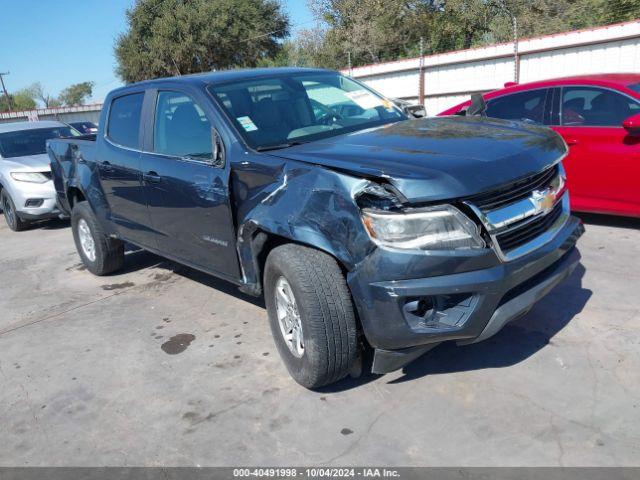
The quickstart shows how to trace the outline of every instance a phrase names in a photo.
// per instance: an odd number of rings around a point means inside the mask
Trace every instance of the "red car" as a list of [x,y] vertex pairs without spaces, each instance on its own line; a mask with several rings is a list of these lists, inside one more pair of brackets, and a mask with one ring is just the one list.
[[[522,84],[505,84],[506,88],[483,95],[488,104],[487,113],[488,117],[535,122],[549,126],[561,135],[569,146],[570,151],[564,162],[567,172],[573,210],[580,211],[640,217],[640,74],[602,74],[580,76]],[[440,116],[456,114],[469,105],[469,101],[442,112]]]

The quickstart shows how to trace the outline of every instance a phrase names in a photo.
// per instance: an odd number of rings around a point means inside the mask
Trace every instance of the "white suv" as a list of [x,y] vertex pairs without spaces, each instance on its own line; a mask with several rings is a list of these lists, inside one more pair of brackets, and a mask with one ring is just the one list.
[[60,214],[56,204],[56,192],[51,178],[50,161],[45,149],[47,139],[81,135],[69,125],[55,121],[39,121],[37,122],[20,122],[0,124],[0,205],[8,225],[14,231],[24,230],[33,221],[54,218]]

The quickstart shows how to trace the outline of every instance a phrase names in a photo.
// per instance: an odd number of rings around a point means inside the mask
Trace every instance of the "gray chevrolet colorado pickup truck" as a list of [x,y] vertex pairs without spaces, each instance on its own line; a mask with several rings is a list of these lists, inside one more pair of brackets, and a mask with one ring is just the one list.
[[80,257],[90,271],[101,276],[117,270],[124,262],[124,242],[128,242],[173,260],[237,284],[244,292],[264,296],[272,332],[280,355],[294,379],[309,389],[332,383],[356,370],[364,350],[373,351],[372,372],[383,373],[396,370],[443,341],[476,342],[490,337],[506,323],[527,313],[533,304],[569,275],[580,259],[574,243],[584,230],[580,221],[570,215],[562,161],[568,149],[561,138],[549,129],[528,124],[469,116],[410,119],[390,101],[352,79],[330,71],[311,69],[259,69],[221,72],[136,83],[111,92],[105,102],[97,136],[49,141],[53,176],[60,206],[71,214],[73,234]]

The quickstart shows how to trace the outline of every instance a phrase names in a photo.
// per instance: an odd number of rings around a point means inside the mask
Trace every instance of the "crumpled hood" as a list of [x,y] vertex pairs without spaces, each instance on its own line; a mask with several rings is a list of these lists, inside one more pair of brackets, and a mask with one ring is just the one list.
[[384,178],[396,187],[410,202],[421,202],[459,198],[490,190],[519,178],[539,172],[554,163],[566,153],[566,146],[559,135],[547,128],[523,123],[476,117],[436,117],[432,118],[410,120],[334,137],[276,151],[272,154],[285,158],[312,163],[367,177]]
[[44,172],[50,171],[50,161],[49,157],[46,153],[44,154],[18,157],[4,158],[0,160],[1,164],[6,168],[10,168],[13,171]]

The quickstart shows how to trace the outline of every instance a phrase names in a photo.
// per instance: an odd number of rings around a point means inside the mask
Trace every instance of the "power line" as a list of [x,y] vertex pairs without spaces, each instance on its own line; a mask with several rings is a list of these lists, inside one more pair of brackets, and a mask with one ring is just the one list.
[[11,100],[4,83],[4,76],[8,75],[11,73],[9,72],[2,72],[4,73],[0,73],[0,82],[5,95],[6,96],[9,112],[12,112]]
[[240,42],[246,42],[273,35],[273,34],[278,33],[284,31],[288,29],[294,29],[298,27],[312,23],[316,23],[316,20],[311,20],[309,21],[303,22],[296,24],[290,25],[286,27],[279,29],[266,33],[255,36],[240,40]]

